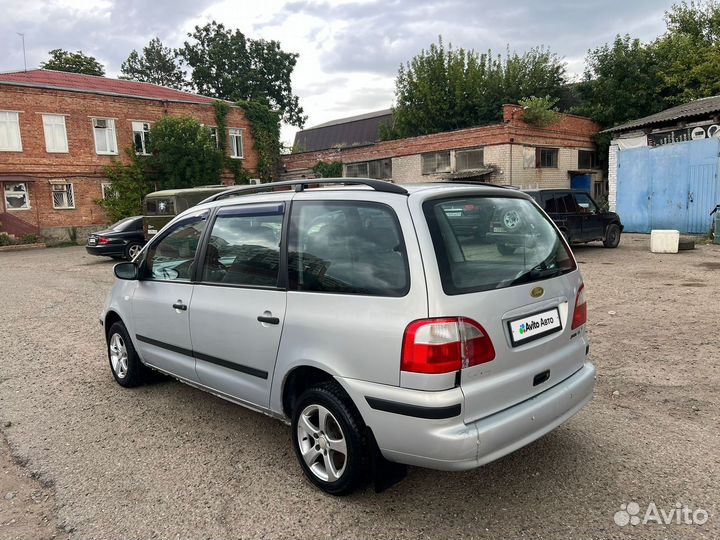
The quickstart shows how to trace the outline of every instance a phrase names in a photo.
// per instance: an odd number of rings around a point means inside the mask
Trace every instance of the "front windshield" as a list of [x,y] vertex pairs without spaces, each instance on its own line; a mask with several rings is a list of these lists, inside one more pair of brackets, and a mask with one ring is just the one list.
[[424,205],[424,210],[434,244],[444,290],[448,294],[459,294],[501,288],[556,276],[574,270],[576,266],[574,261],[556,229],[531,201],[519,198],[501,197],[468,197],[428,201]]

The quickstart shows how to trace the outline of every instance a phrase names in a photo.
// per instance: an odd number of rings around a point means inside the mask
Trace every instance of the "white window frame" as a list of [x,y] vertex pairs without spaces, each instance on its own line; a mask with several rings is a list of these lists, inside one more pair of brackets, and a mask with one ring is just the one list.
[[[148,151],[149,141],[149,133],[151,128],[152,122],[146,121],[131,121],[133,136],[133,146],[137,155],[142,155],[147,156],[152,154],[152,152]],[[135,137],[139,132],[141,135],[142,145],[142,151],[138,153],[136,146]]]
[[[13,182],[5,181],[2,186],[3,196],[3,203],[6,211],[20,211],[27,210],[31,209],[30,198],[28,186],[28,182]],[[7,199],[7,195],[14,195],[16,194],[24,194],[26,201],[26,205],[22,207],[12,207],[8,204]],[[12,185],[20,185],[21,183],[24,187],[24,191],[12,190],[6,190],[7,186]]]
[[[71,210],[76,208],[75,204],[74,187],[72,182],[53,182],[51,185],[51,194],[53,209],[60,210]],[[59,193],[66,195],[63,198],[65,202],[65,205],[57,205],[56,203],[55,194]],[[59,187],[63,187],[65,189],[56,189]]]
[[213,126],[206,126],[209,130],[211,139],[214,140],[216,149],[217,148],[219,148],[218,128]]
[[65,117],[64,115],[44,114],[42,116],[46,150],[49,153],[68,153],[69,151]]
[[[97,117],[92,117],[91,122],[96,151],[96,155],[118,155],[116,131],[115,128],[115,119],[111,118]],[[98,135],[100,131],[104,132],[105,143],[108,150],[98,150]],[[104,128],[97,127],[98,121],[106,121],[106,127]]]
[[[229,136],[230,148],[231,152],[230,157],[234,159],[244,159],[244,147],[243,149],[244,142],[243,129],[239,128],[231,128],[228,130]],[[239,144],[237,142],[239,138]]]
[[[0,111],[0,151],[13,152],[23,152],[21,133],[19,123],[19,112],[15,111]],[[11,142],[11,138],[15,138],[17,144],[12,146]]]
[[101,184],[101,188],[102,200],[107,200],[107,191],[112,187],[112,183],[110,182],[102,182]]

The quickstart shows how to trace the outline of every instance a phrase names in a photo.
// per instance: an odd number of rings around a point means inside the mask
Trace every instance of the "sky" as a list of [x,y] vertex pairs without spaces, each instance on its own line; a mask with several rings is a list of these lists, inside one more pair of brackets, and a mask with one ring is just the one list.
[[[194,27],[215,20],[244,33],[248,37],[278,40],[283,50],[300,54],[293,76],[293,89],[308,117],[306,128],[338,118],[391,107],[394,99],[394,79],[400,66],[442,36],[444,41],[458,48],[502,52],[509,48],[519,52],[544,44],[563,59],[571,76],[582,75],[586,51],[612,41],[617,34],[627,34],[647,42],[665,31],[663,13],[674,3],[669,0],[276,0],[0,0],[0,71],[23,70],[22,32],[25,37],[27,68],[34,68],[47,59],[49,49],[80,50],[97,58],[105,66],[107,76],[117,76],[121,64],[133,49],[141,50],[155,35],[168,47],[180,47]],[[282,140],[291,145],[297,128],[283,125]]]

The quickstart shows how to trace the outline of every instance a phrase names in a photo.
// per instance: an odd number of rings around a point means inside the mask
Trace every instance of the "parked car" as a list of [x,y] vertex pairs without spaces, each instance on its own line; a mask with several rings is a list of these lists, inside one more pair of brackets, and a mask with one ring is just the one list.
[[[520,448],[565,422],[592,398],[596,369],[587,359],[586,298],[578,265],[553,222],[523,192],[499,187],[444,184],[401,186],[369,179],[311,179],[229,190],[181,214],[159,232],[134,262],[115,265],[116,282],[101,315],[112,375],[124,388],[142,384],[151,369],[291,424],[291,443],[304,474],[320,489],[336,495],[352,492],[367,478],[368,463],[391,462],[455,471],[475,468]],[[458,233],[450,209],[478,205],[494,213],[515,212],[535,240],[505,256],[497,251],[494,236],[481,243]],[[307,189],[309,182],[325,187]]]
[[176,216],[210,196],[227,190],[229,186],[219,185],[212,185],[183,189],[163,190],[150,193],[143,200],[144,227],[145,239],[148,240],[153,236]]
[[143,228],[143,216],[133,216],[119,221],[108,227],[108,229],[91,234],[88,238],[86,244],[86,250],[90,255],[109,256],[118,259],[123,259],[132,260],[140,251],[145,244]]
[[602,241],[605,247],[614,248],[619,245],[622,232],[624,228],[617,213],[602,211],[597,204],[588,193],[579,190],[559,189],[527,190],[528,192],[555,222],[569,243],[585,243],[593,241]]

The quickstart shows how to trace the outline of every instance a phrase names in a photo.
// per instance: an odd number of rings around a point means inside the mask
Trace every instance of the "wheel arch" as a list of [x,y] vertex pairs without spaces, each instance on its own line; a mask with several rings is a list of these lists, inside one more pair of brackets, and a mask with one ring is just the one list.
[[104,331],[106,339],[107,339],[110,327],[117,322],[122,322],[124,325],[124,322],[121,317],[116,311],[112,310],[108,310],[105,316],[104,323]]

